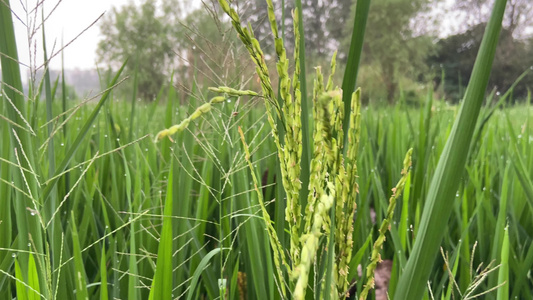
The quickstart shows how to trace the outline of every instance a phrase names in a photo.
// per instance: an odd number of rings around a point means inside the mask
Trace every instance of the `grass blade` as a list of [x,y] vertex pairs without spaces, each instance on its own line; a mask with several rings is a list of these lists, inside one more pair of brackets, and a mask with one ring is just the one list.
[[351,39],[346,68],[344,72],[343,83],[342,83],[344,110],[345,113],[343,123],[343,128],[344,136],[348,136],[349,121],[351,104],[351,95],[355,90],[363,44],[370,4],[371,0],[361,0],[356,2],[356,8],[354,22],[354,26]]
[[302,5],[301,0],[295,0],[299,22],[298,21],[299,41],[294,41],[299,43],[299,56],[300,76],[301,108],[301,123],[302,145],[301,170],[300,179],[302,182],[300,193],[300,201],[302,209],[306,206],[308,194],[309,179],[311,155],[311,145],[309,131],[309,103],[307,96],[306,66],[305,45],[304,22],[302,12]]
[[173,280],[172,269],[172,240],[173,242],[172,225],[173,195],[172,191],[173,189],[172,185],[173,179],[173,160],[171,160],[170,169],[168,173],[168,184],[166,198],[164,208],[163,225],[159,242],[158,254],[157,258],[156,269],[152,286],[150,293],[150,299],[167,300],[172,299]]
[[442,225],[447,224],[453,207],[450,203],[455,197],[461,178],[457,173],[464,170],[470,144],[484,97],[494,57],[506,4],[506,0],[500,0],[495,2],[492,15],[487,27],[474,67],[471,79],[466,92],[464,101],[438,164],[430,186],[415,243],[404,272],[401,276],[394,299],[421,299],[427,286],[427,282],[445,232],[447,227]]
[[109,299],[108,293],[107,280],[106,254],[105,247],[105,246],[106,245],[102,246],[101,256],[100,269],[100,278],[101,276],[100,283],[100,300],[105,300]]
[[16,258],[15,263],[15,271],[16,285],[16,289],[17,299],[20,300],[26,300],[28,299],[26,287],[24,284],[24,280],[20,265],[17,258]]
[[497,300],[508,300],[509,298],[509,245],[509,231],[507,227],[504,230],[504,237],[502,245],[501,258],[501,264],[499,269],[498,280],[498,285],[502,285],[497,292]]
[[40,290],[39,279],[36,265],[35,260],[33,254],[29,254],[28,276],[28,284],[30,288],[28,292],[28,299],[31,300],[40,300]]
[[219,253],[221,250],[221,248],[216,248],[212,250],[203,258],[194,272],[191,282],[188,288],[189,288],[187,296],[187,300],[192,300],[199,280],[203,270],[207,267],[208,264],[212,257]]
[[86,275],[81,250],[79,236],[76,225],[76,220],[74,216],[74,212],[71,210],[72,238],[72,242],[74,258],[75,273],[76,291],[76,300],[84,300],[89,299],[88,295]]

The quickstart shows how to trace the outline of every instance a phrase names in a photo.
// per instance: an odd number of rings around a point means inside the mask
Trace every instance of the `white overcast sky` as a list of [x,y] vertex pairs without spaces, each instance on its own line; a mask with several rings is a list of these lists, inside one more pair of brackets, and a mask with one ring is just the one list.
[[[47,45],[49,57],[53,47],[55,53],[61,46],[61,39],[66,44],[71,41],[97,19],[103,12],[111,13],[112,6],[119,7],[132,1],[139,4],[140,0],[45,0],[44,5],[45,16],[55,7],[53,14],[46,20],[46,31]],[[34,65],[40,66],[43,61],[41,31],[37,33],[30,49],[28,44],[26,24],[30,23],[27,18],[33,22],[34,15],[27,16],[22,3],[31,10],[39,0],[10,0],[12,10],[22,21],[14,19],[19,57],[19,61],[26,65],[30,65],[30,53],[37,58]],[[98,22],[73,42],[64,50],[65,67],[69,69],[93,69],[96,65],[96,51],[97,45],[101,38]],[[61,69],[61,56],[57,55],[50,63],[51,69]],[[459,21],[449,19],[444,21],[444,29],[451,30]],[[196,8],[201,6],[201,0],[192,0],[189,8]],[[446,0],[445,6],[451,5],[454,1]],[[39,24],[41,17],[40,13],[36,16]]]
[[[55,53],[61,46],[61,39],[66,44],[73,39],[97,19],[100,15],[106,11],[110,12],[113,6],[120,6],[126,4],[129,0],[92,0],[88,1],[76,0],[62,0],[53,13],[45,23],[46,27],[47,50],[49,55],[55,42]],[[64,53],[65,65],[70,69],[74,68],[85,69],[94,68],[96,59],[96,49],[100,36],[100,31],[97,23],[85,32],[69,46],[65,49]],[[22,22],[29,24],[28,19],[33,23],[34,15],[32,14],[28,18],[22,3],[32,9],[37,1],[33,0],[12,1],[11,6],[12,10],[22,21],[14,19],[19,59],[22,63],[28,65],[30,61],[30,48],[32,54],[37,47],[37,65],[42,64],[43,59],[42,50],[42,31],[35,35],[34,44],[30,47],[28,45],[28,36],[26,27]],[[58,0],[44,1],[45,15],[49,13],[58,2]],[[61,68],[61,56],[57,55],[51,62],[51,68],[56,69]],[[40,12],[37,17],[38,23],[40,23],[41,17]]]
[[[94,22],[103,12],[111,13],[112,7],[118,7],[127,4],[129,0],[45,0],[44,4],[45,17],[57,5],[54,11],[45,22],[46,28],[47,50],[49,57],[53,47],[55,53],[61,46],[62,41],[67,44]],[[43,61],[41,31],[37,33],[31,47],[28,46],[28,36],[25,24],[34,23],[34,15],[27,16],[25,5],[31,10],[38,1],[34,0],[11,0],[11,9],[20,19],[14,18],[15,27],[19,57],[19,61],[26,65],[30,64],[30,53],[36,57],[36,65],[41,65]],[[97,23],[88,29],[78,38],[64,50],[65,67],[69,69],[93,69],[96,65],[96,51],[97,45],[101,38],[100,34],[99,23]],[[61,55],[57,55],[49,64],[52,69],[61,69]],[[192,6],[200,6],[200,0],[193,0]],[[37,16],[37,23],[41,24],[41,15],[40,12]],[[34,54],[36,47],[38,55]]]

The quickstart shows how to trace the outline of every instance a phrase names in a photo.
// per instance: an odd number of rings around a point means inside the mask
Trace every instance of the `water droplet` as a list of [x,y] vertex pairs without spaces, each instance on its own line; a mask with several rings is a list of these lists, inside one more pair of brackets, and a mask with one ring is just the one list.
[[518,139],[521,139],[522,137],[522,135],[520,133],[518,136]]
[[32,215],[30,216],[35,216],[35,212],[32,211],[30,214]]
[[31,243],[28,243],[27,246],[30,247],[31,247]]
[[64,143],[61,143],[61,146],[64,146]]
[[459,193],[457,191],[456,196],[457,197],[459,197]]
[[115,140],[120,141],[120,139],[118,138]]
[[148,152],[148,148],[145,148],[145,152]]
[[103,136],[107,138],[109,136],[106,134]]
[[10,256],[12,256],[12,258],[16,258],[16,254],[14,253]]

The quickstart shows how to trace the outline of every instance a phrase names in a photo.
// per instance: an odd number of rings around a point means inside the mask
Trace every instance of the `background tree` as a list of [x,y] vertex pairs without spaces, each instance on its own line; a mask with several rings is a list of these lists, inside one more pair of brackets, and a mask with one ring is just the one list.
[[200,94],[204,94],[208,87],[221,85],[239,88],[245,87],[252,88],[249,84],[256,84],[255,88],[260,88],[259,83],[253,79],[254,68],[247,51],[243,48],[228,19],[223,17],[217,3],[209,2],[204,2],[201,7],[190,12],[179,21],[181,41],[179,48],[175,54],[180,63],[176,73],[177,75],[176,85],[183,92],[183,96],[201,97]]
[[101,34],[105,37],[98,45],[97,53],[100,60],[110,66],[115,67],[122,64],[125,60],[129,58],[127,70],[131,75],[137,67],[138,71],[138,92],[141,97],[150,100],[155,96],[167,78],[175,64],[175,56],[173,50],[178,44],[178,40],[176,30],[177,26],[171,21],[176,19],[173,10],[158,9],[158,3],[154,0],[144,0],[139,7],[131,1],[119,9],[114,8],[112,12],[105,15],[100,26]]
[[[385,91],[384,97],[392,104],[398,97],[398,90],[401,80],[418,81],[427,69],[426,58],[434,49],[431,35],[416,35],[413,30],[416,26],[415,18],[422,12],[428,9],[424,0],[397,0],[393,1],[385,0],[372,0],[369,12],[362,59],[362,63],[365,67],[361,71],[361,86],[371,86],[375,92]],[[349,35],[346,35],[343,49],[349,45]],[[348,21],[346,26],[351,26],[354,21]],[[356,10],[354,5],[351,10]]]
[[[349,9],[354,1],[352,0],[301,0],[302,6],[303,23],[305,27],[305,32],[306,54],[312,55],[312,61],[329,59],[335,50],[339,50],[339,60],[346,55],[339,48],[340,42],[344,37],[345,24],[351,14]],[[271,34],[270,26],[265,13],[267,8],[265,0],[246,0],[240,2],[239,7],[243,15],[243,19],[251,23],[255,33],[259,40],[271,50],[269,53],[273,53],[274,49],[272,48],[273,42],[269,37]],[[284,18],[285,28],[285,43],[288,50],[292,50],[294,42],[292,17],[291,13],[295,7],[294,0],[285,0],[285,14]],[[278,0],[274,0],[275,12],[279,23],[281,23],[282,13],[282,1]]]
[[[508,0],[503,22],[503,27],[507,29],[510,34],[517,38],[521,37],[525,38],[526,29],[531,26],[533,26],[533,6],[531,0]],[[461,18],[466,20],[462,23],[467,26],[464,30],[470,29],[480,24],[487,23],[494,0],[456,0],[455,5],[456,13],[459,13]]]
[[[464,92],[463,88],[467,85],[477,52],[480,46],[486,24],[479,24],[465,32],[448,37],[438,42],[439,49],[437,53],[429,58],[429,64],[433,65],[436,69],[444,69],[445,78],[443,82],[440,73],[436,79],[438,84],[444,84],[444,91],[450,99],[457,101],[462,98]],[[533,64],[533,57],[531,54],[531,43],[528,44],[526,40],[516,39],[513,36],[513,31],[504,28],[500,35],[500,39],[492,69],[488,90],[495,89],[502,92],[508,89],[514,82],[518,76]],[[527,93],[527,87],[533,85],[533,76],[529,75],[514,89],[514,98],[526,97]]]

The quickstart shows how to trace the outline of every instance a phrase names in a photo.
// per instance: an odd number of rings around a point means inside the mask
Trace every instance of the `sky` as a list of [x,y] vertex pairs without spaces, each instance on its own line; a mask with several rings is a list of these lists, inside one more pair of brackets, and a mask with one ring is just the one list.
[[[113,7],[119,7],[131,1],[139,3],[140,0],[45,0],[44,5],[45,16],[55,9],[46,22],[46,33],[48,56],[52,52],[57,53],[62,43],[66,44],[72,41],[70,45],[64,49],[65,66],[69,69],[93,69],[96,65],[96,49],[99,41],[101,40],[99,22],[87,29],[102,14],[106,12],[110,13]],[[30,58],[35,61],[34,65],[40,66],[43,62],[41,30],[35,35],[30,48],[28,44],[27,24],[34,23],[35,17],[40,25],[41,17],[40,13],[36,16],[32,13],[28,16],[22,3],[31,10],[39,0],[11,0],[12,9],[18,18],[14,17],[19,59],[25,65],[30,65]],[[61,54],[52,58],[50,65],[51,69],[61,69]],[[200,6],[201,0],[193,0],[192,6]],[[73,41],[81,32],[82,35]]]
[[[44,4],[45,17],[57,5],[55,9],[45,23],[48,56],[50,56],[52,49],[57,53],[62,43],[67,44],[99,18],[100,14],[111,11],[113,6],[119,7],[126,4],[129,0],[92,0],[88,1],[76,0],[46,0]],[[32,42],[31,47],[28,46],[28,32],[26,24],[33,24],[37,18],[37,24],[41,23],[41,16],[40,11],[36,18],[33,12],[28,16],[27,11],[35,7],[37,0],[23,0],[19,1],[10,1],[12,10],[18,18],[14,16],[15,27],[19,59],[24,65],[29,65],[31,59],[36,61],[38,66],[43,63],[42,44],[42,32],[39,30]],[[65,64],[70,69],[93,69],[96,64],[96,50],[100,35],[99,23],[96,23],[70,44],[64,51]],[[51,59],[50,68],[55,69],[61,68],[61,54]],[[29,9],[25,9],[26,4]]]

